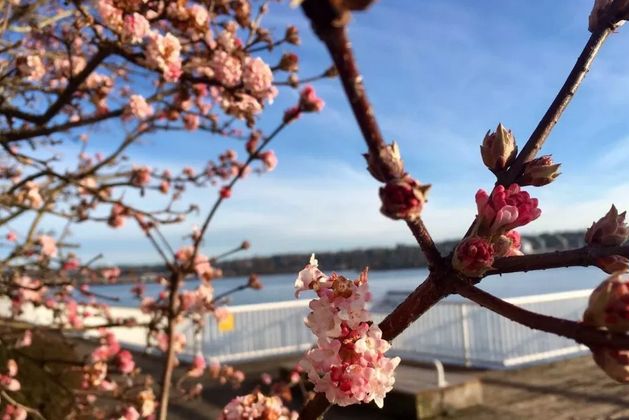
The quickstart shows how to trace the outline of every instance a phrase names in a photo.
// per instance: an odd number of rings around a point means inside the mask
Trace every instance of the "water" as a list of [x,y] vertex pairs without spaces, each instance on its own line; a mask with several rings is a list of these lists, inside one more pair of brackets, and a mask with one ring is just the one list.
[[[526,273],[514,273],[501,276],[492,276],[485,279],[480,283],[479,287],[502,298],[523,296],[595,288],[605,277],[605,273],[596,268],[571,267],[567,268]],[[261,275],[264,287],[260,290],[244,290],[230,296],[230,305],[236,305],[282,301],[295,299],[293,285],[296,274]],[[428,274],[427,269],[401,269],[403,270],[369,271],[369,281],[375,303],[389,291],[412,291]],[[121,298],[115,306],[137,306],[137,301],[132,298],[130,292],[132,285],[105,285],[91,287],[94,292]],[[214,280],[215,296],[247,282],[247,277],[236,277]],[[146,284],[146,296],[155,296],[164,288],[157,284]],[[187,281],[183,289],[194,289],[198,281]],[[312,299],[312,293],[303,292],[302,299]],[[345,271],[342,273],[349,278],[358,274]]]

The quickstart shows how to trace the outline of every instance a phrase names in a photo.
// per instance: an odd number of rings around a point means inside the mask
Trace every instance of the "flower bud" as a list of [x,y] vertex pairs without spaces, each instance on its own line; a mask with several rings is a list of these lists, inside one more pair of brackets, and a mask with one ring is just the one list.
[[465,239],[456,247],[452,263],[453,267],[458,271],[463,274],[470,277],[481,277],[487,270],[491,269],[494,261],[494,252],[493,245],[483,238],[476,236]]
[[586,231],[585,242],[591,245],[616,246],[622,245],[629,237],[629,227],[625,222],[626,212],[619,214],[618,211],[613,204],[611,208],[605,216],[596,222]]
[[320,112],[323,108],[325,104],[323,100],[318,97],[314,89],[311,85],[306,85],[300,94],[299,103],[299,109],[304,112]]
[[629,332],[629,285],[625,279],[623,279],[621,273],[616,273],[601,283],[591,294],[586,311],[584,312],[583,321],[585,324],[597,327],[603,327],[612,332]]
[[402,178],[404,175],[404,167],[403,162],[401,159],[399,148],[397,144],[394,141],[392,144],[383,146],[378,150],[378,158],[374,157],[371,153],[363,154],[368,164],[367,169],[374,178],[382,182],[386,182],[390,179],[397,178]]
[[610,377],[615,380],[622,383],[629,383],[629,350],[621,350],[606,348],[598,348],[592,350],[594,362]]
[[535,186],[543,186],[549,184],[560,175],[559,171],[560,164],[554,163],[550,155],[546,155],[525,163],[523,173],[518,183],[522,186],[530,185]]
[[625,257],[618,255],[613,255],[611,256],[603,257],[596,259],[596,265],[601,269],[607,273],[611,274],[619,272],[625,272],[629,271],[629,259]]
[[298,71],[299,65],[298,67],[299,60],[297,55],[293,53],[286,53],[282,55],[278,66],[281,70],[289,72],[294,72]]
[[495,253],[495,257],[515,256],[522,255],[521,248],[521,238],[519,233],[515,230],[511,230],[502,235],[499,236],[493,243]]
[[381,209],[382,214],[393,219],[397,219],[412,220],[418,218],[422,210],[425,201],[425,197],[431,185],[421,185],[409,176],[404,176],[406,177],[390,180],[385,186],[380,188],[379,193],[382,203]]
[[499,171],[503,170],[509,166],[515,158],[517,151],[515,140],[510,130],[507,129],[500,123],[497,127],[496,131],[492,133],[488,131],[481,146],[481,154],[484,164],[492,171]]
[[299,45],[301,41],[300,40],[299,34],[298,30],[296,26],[290,25],[292,26],[287,27],[285,34],[285,40],[289,43],[295,45]]

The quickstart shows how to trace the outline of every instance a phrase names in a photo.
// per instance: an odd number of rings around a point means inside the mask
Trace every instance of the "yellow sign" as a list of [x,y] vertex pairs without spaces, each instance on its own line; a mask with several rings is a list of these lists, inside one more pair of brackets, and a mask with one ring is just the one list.
[[220,332],[229,332],[233,330],[234,330],[235,322],[234,317],[232,313],[228,313],[226,316],[222,317],[222,318],[218,323],[218,328]]

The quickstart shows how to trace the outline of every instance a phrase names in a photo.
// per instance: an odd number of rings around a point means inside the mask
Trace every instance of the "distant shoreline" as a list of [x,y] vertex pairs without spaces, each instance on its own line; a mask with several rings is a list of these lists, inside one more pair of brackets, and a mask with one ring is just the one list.
[[[337,270],[348,270],[359,271],[368,266],[372,270],[384,271],[389,270],[421,268],[428,267],[425,258],[415,245],[399,245],[391,248],[378,248],[358,249],[334,252],[321,252],[316,254],[321,265],[325,267],[332,267]],[[253,273],[263,275],[296,273],[308,260],[311,254],[300,253],[282,254],[263,257],[254,257],[233,259],[220,262],[215,265],[222,270],[224,277],[232,277],[247,276]],[[570,232],[546,233],[538,235],[526,235],[522,237],[522,250],[526,253],[548,252],[582,247],[584,243],[584,231],[573,231]],[[118,283],[133,283],[143,279],[147,280],[165,274],[162,265],[136,265],[134,266],[121,266],[122,275]],[[436,244],[444,256],[452,250],[458,241],[450,240]]]

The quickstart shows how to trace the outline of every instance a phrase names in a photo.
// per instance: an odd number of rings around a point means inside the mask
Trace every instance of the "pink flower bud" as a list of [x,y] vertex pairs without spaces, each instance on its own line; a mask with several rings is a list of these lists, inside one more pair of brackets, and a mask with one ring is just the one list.
[[525,164],[523,173],[518,183],[522,186],[530,185],[533,186],[544,186],[554,181],[560,174],[559,169],[560,165],[553,162],[551,155],[546,155],[530,161]]
[[619,214],[615,206],[613,204],[608,213],[592,225],[587,231],[585,237],[585,242],[591,245],[616,246],[622,245],[629,237],[629,227],[625,222],[626,212]]
[[300,110],[304,112],[320,112],[323,108],[325,104],[323,100],[318,97],[313,87],[309,85],[306,85],[300,94],[299,105]]
[[602,370],[610,377],[618,382],[629,383],[629,350],[620,350],[605,348],[600,348],[596,349],[593,349],[593,359]]
[[593,326],[606,328],[610,331],[617,332],[629,332],[629,285],[620,273],[616,273],[601,283],[591,294],[588,305],[583,317],[584,323]]
[[463,240],[456,248],[454,254],[452,264],[455,269],[465,275],[471,277],[481,277],[487,270],[491,269],[494,261],[494,252],[493,245],[483,238],[475,236]]
[[370,153],[364,154],[366,160],[368,165],[367,169],[375,179],[382,182],[386,182],[391,179],[398,178],[402,178],[404,175],[404,165],[400,155],[399,147],[394,141],[392,144],[383,146],[379,149],[377,157]]
[[388,181],[386,185],[380,188],[379,193],[382,202],[381,211],[384,215],[393,219],[397,219],[412,220],[418,218],[422,210],[430,185],[422,185],[408,175],[403,178],[395,179]]
[[507,129],[500,123],[497,127],[496,131],[492,133],[488,131],[484,138],[481,148],[481,156],[484,163],[491,171],[501,171],[507,168],[515,158],[517,151],[515,140],[510,130]]
[[476,197],[476,201],[478,212],[478,219],[481,229],[492,235],[501,233],[518,227],[523,226],[536,219],[541,215],[541,211],[538,207],[538,200],[530,197],[528,193],[520,190],[519,185],[513,184],[507,189],[501,185],[496,186],[490,196],[482,189],[477,192]]

